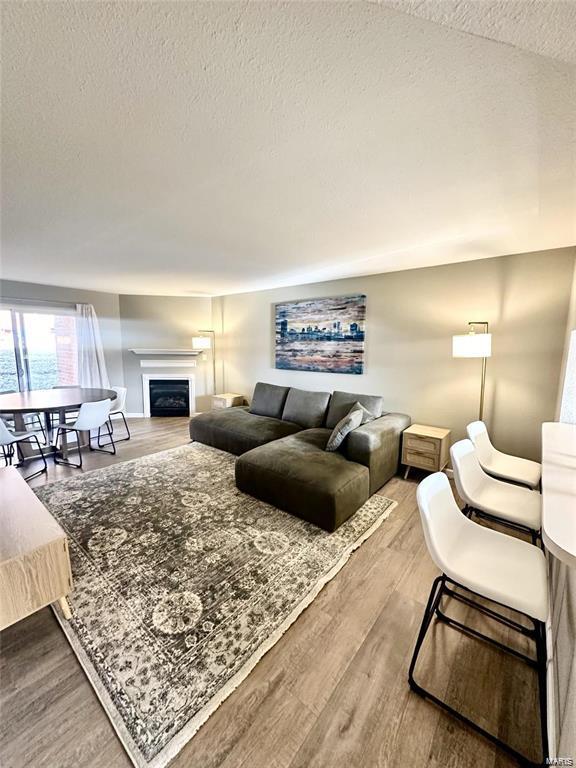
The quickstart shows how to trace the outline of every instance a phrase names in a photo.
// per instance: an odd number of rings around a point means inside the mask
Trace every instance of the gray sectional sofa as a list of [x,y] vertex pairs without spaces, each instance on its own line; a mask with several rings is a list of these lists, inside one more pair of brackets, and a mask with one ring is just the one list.
[[[404,414],[383,412],[382,397],[336,391],[332,394],[278,386],[260,382],[256,386],[250,407],[237,407],[200,414],[190,420],[190,439],[239,455],[236,465],[236,484],[239,489],[330,531],[334,531],[359,508],[375,492],[395,474],[398,468],[401,432],[411,424],[410,417]],[[374,418],[349,433],[338,451],[325,451],[332,430],[356,402],[360,402]]]

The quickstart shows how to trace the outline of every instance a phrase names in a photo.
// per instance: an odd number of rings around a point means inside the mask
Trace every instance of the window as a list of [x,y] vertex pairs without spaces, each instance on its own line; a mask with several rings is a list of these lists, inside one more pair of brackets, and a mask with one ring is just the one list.
[[3,306],[0,310],[0,392],[49,388],[60,385],[72,385],[77,383],[77,354],[75,313],[71,310],[53,307],[38,307],[23,308]]

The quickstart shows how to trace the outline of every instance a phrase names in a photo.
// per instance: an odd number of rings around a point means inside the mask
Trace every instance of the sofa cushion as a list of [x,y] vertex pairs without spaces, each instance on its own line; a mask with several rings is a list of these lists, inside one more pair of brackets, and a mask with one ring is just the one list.
[[249,409],[250,413],[258,415],[281,419],[289,388],[262,382],[258,382],[255,387],[251,404]]
[[360,426],[367,411],[360,403],[356,403],[345,417],[339,421],[332,431],[326,446],[326,451],[336,451],[340,446],[346,437],[351,431]]
[[290,387],[282,415],[282,419],[288,421],[293,422],[307,429],[310,428],[321,427],[324,422],[327,407],[330,400],[330,393],[324,392],[308,391]]
[[300,426],[293,423],[250,413],[246,407],[235,407],[199,414],[191,419],[189,428],[191,439],[237,455],[241,454],[254,448],[295,433],[301,430]]
[[306,430],[245,453],[237,460],[235,469],[237,486],[240,490],[329,531],[334,531],[363,505],[369,497],[369,474],[367,468],[347,459],[339,452],[326,452],[325,448],[331,430],[321,428]]
[[335,391],[332,396],[326,419],[326,427],[333,429],[336,425],[349,411],[352,406],[357,402],[361,404],[371,413],[374,418],[380,417],[383,412],[383,397],[377,396],[358,394],[339,391]]

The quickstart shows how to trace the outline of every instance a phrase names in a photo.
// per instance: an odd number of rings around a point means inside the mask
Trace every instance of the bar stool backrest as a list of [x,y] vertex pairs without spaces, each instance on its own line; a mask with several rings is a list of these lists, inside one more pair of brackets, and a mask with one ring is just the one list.
[[489,464],[496,451],[490,440],[486,426],[482,421],[475,421],[467,425],[467,433],[469,438],[472,442],[476,450],[478,460],[482,466]]
[[454,498],[449,481],[445,474],[441,472],[437,472],[426,477],[419,485],[417,491],[417,500],[422,522],[426,544],[431,557],[438,568],[445,573],[453,570],[451,566],[454,557],[458,556],[458,541],[466,526],[474,525],[461,512]]
[[461,498],[469,504],[474,505],[479,493],[490,485],[498,485],[499,481],[495,480],[485,473],[480,464],[476,450],[471,440],[465,439],[454,444],[450,449],[451,459],[456,487]]

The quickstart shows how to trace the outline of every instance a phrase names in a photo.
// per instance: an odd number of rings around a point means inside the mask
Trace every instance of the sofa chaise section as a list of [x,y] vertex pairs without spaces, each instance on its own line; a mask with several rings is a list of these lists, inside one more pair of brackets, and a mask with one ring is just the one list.
[[314,427],[247,452],[238,458],[235,466],[236,484],[238,489],[331,532],[335,530],[358,510],[368,500],[370,493],[369,468],[349,460],[339,452],[328,452],[324,449],[332,430]]

